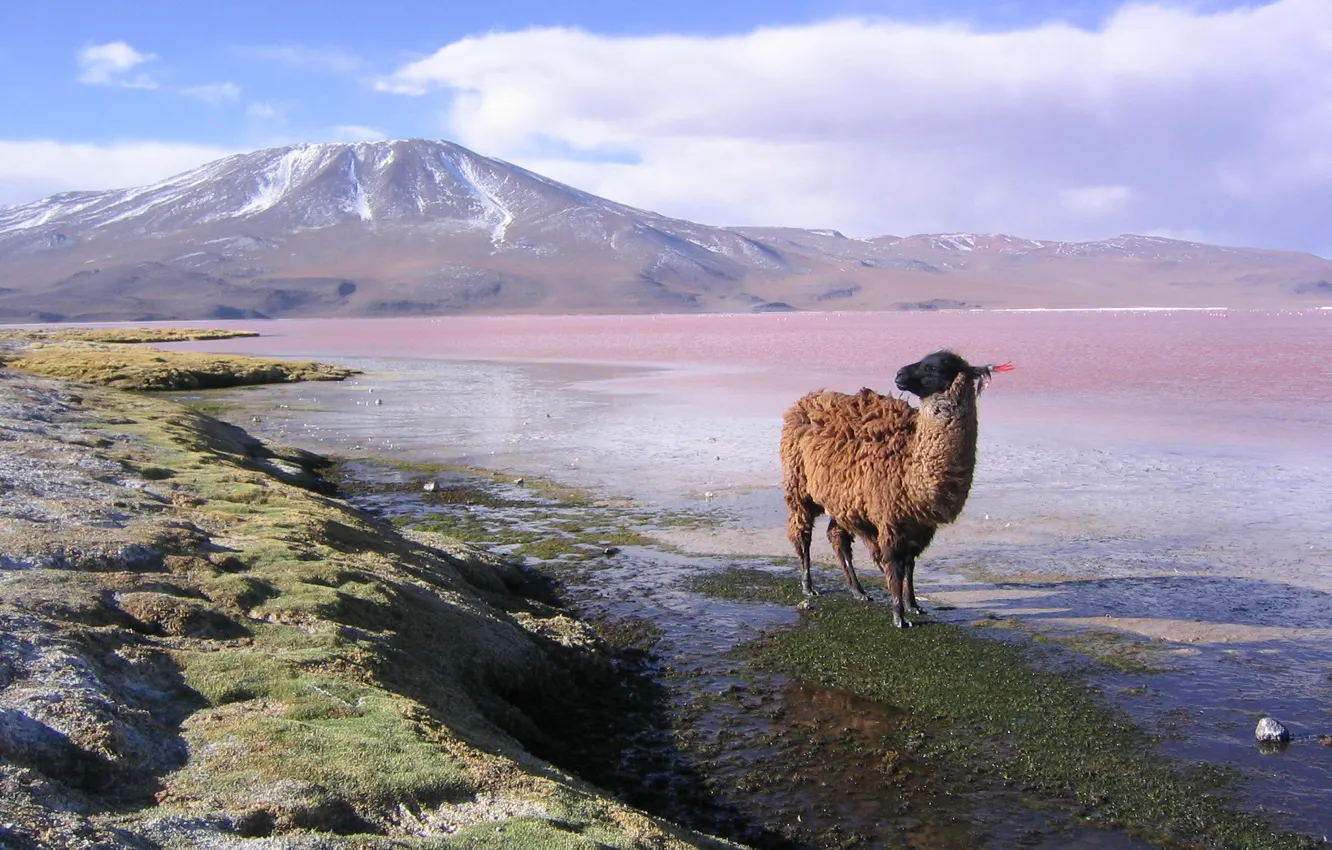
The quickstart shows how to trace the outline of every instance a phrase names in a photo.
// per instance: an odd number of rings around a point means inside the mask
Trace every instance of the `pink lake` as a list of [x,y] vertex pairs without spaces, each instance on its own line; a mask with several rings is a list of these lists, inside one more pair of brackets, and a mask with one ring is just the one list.
[[1332,442],[1332,311],[1198,311],[855,313],[682,316],[452,317],[410,319],[288,320],[231,325],[262,330],[262,339],[197,344],[189,347],[309,357],[598,363],[652,365],[655,374],[613,387],[627,393],[705,394],[701,400],[743,410],[777,413],[804,391],[825,386],[853,390],[865,385],[889,392],[896,369],[937,348],[952,348],[975,363],[1014,361],[1018,368],[997,380],[988,402],[996,419],[1086,428],[1113,427],[1115,438],[1173,438],[1318,449]]

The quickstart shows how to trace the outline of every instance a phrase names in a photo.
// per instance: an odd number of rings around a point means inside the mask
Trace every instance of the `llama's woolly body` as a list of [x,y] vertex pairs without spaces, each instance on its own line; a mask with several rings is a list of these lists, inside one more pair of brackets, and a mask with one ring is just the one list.
[[[808,549],[814,519],[825,512],[830,518],[829,536],[855,595],[866,598],[851,566],[850,536],[854,535],[866,542],[892,593],[895,623],[905,609],[916,610],[912,575],[915,558],[929,545],[938,526],[955,520],[966,502],[974,473],[977,433],[976,400],[978,375],[989,373],[968,366],[953,377],[946,390],[926,396],[918,409],[903,401],[865,389],[854,395],[828,391],[814,392],[802,398],[785,414],[781,445],[785,497],[789,510],[788,533],[801,558],[803,588],[807,594],[815,593],[809,580]],[[906,580],[906,603],[902,598],[902,580]]]
[[[959,415],[959,406],[945,395],[928,398],[919,411],[903,401],[864,389],[854,395],[828,391],[812,393],[799,400],[785,415],[780,453],[788,492],[795,490],[809,497],[831,517],[848,520],[873,517],[892,517],[938,525],[952,522],[964,507],[975,467],[976,417]],[[918,430],[923,411],[927,427]],[[968,405],[974,410],[974,394]]]

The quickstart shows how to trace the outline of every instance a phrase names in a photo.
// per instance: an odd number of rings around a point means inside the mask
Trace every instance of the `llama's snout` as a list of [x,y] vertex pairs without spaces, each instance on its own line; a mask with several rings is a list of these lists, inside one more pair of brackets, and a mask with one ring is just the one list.
[[895,377],[895,383],[897,388],[902,391],[915,393],[917,391],[913,388],[912,381],[911,366],[900,368]]

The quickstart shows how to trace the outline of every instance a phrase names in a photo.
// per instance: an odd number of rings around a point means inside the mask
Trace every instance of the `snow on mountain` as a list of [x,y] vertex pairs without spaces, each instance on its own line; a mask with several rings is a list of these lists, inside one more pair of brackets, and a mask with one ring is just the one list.
[[952,233],[851,239],[836,230],[705,226],[617,203],[444,141],[418,140],[294,145],[231,156],[148,186],[102,192],[71,192],[0,210],[0,320],[231,318],[292,315],[376,315],[527,310],[603,312],[909,308],[1117,303],[1131,282],[1136,303],[1190,303],[1211,286],[1227,285],[1239,301],[1321,297],[1332,288],[1332,263],[1309,255],[1227,248],[1131,234],[1095,242],[1069,243],[991,234]]

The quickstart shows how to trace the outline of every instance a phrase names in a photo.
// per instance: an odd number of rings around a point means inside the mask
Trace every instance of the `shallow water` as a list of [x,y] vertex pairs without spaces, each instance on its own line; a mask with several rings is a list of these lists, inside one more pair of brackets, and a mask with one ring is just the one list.
[[[994,615],[1053,632],[1098,627],[1145,638],[1168,671],[1146,676],[1147,694],[1117,698],[1150,727],[1171,734],[1165,748],[1183,757],[1237,765],[1249,778],[1250,799],[1285,826],[1319,835],[1332,832],[1332,817],[1323,802],[1332,784],[1332,753],[1307,737],[1332,730],[1328,709],[1332,602],[1332,312],[1218,313],[852,314],[680,317],[568,317],[274,322],[261,325],[262,338],[193,344],[192,348],[313,357],[360,367],[366,373],[345,383],[256,388],[226,394],[245,405],[241,423],[260,434],[324,452],[464,463],[550,478],[654,506],[690,506],[727,520],[720,531],[672,533],[671,541],[694,551],[749,556],[788,556],[775,450],[782,409],[809,388],[888,388],[896,368],[946,344],[978,362],[1014,360],[1018,370],[998,376],[982,400],[981,452],[972,497],[959,523],[942,531],[918,570],[919,587],[945,618],[962,622]],[[1280,755],[1259,755],[1251,731],[1263,713],[1271,713],[1303,737]],[[664,578],[646,576],[637,592],[662,594]],[[828,591],[840,588],[840,570],[815,577]],[[738,630],[749,628],[753,614],[735,615]]]

